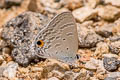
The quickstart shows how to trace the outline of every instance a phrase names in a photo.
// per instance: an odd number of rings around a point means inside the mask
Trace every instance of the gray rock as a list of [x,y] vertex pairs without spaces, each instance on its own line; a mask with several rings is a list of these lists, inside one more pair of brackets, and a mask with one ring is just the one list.
[[96,27],[95,32],[96,30],[96,33],[102,36],[107,38],[108,37],[113,35],[112,32],[114,24],[107,24],[105,25],[100,27]]
[[113,57],[112,58],[104,57],[103,61],[104,67],[107,71],[113,71],[117,70],[120,65],[120,61]]
[[120,40],[120,35],[114,35],[116,36],[109,37],[109,40],[113,42],[116,41]]
[[31,52],[31,48],[30,47],[37,33],[45,26],[48,21],[47,17],[44,16],[38,13],[28,12],[24,12],[26,13],[23,13],[9,21],[7,23],[4,27],[3,31],[2,32],[2,38],[5,40],[9,47],[13,49],[11,53],[12,56],[15,61],[19,63],[19,64],[23,66],[27,66],[32,60],[39,61],[38,57],[34,54]]
[[90,29],[89,29],[83,25],[81,24],[77,24],[78,31],[79,45],[81,47],[86,48],[95,47],[98,42],[103,41],[103,38],[94,32],[94,30]]

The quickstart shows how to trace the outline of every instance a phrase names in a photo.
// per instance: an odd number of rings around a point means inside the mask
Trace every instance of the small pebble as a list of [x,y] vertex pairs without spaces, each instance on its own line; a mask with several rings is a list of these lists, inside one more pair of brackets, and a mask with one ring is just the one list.
[[64,75],[61,79],[62,80],[74,80],[74,75],[75,73],[71,71],[66,71]]
[[3,48],[8,45],[7,44],[5,41],[6,40],[0,39],[0,48]]
[[119,62],[116,58],[112,57],[113,58],[104,57],[103,61],[104,67],[107,71],[114,71],[118,69],[120,62],[120,60]]
[[116,42],[111,42],[109,46],[111,52],[118,55],[120,52],[120,41],[114,41]]
[[104,54],[101,56],[111,58],[113,57],[116,58],[120,57],[118,55],[109,53],[108,54]]
[[8,48],[6,47],[2,49],[2,54],[10,54],[11,51],[10,48]]
[[3,56],[0,55],[0,66],[2,64],[4,60]]
[[97,68],[97,66],[93,63],[95,62],[89,61],[85,64],[85,68],[92,70],[96,70]]

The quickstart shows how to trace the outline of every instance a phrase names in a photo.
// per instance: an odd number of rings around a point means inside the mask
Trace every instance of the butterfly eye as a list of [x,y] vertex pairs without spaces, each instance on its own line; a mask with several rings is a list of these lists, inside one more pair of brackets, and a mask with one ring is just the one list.
[[40,47],[43,47],[44,43],[42,40],[38,40],[40,41],[37,41],[37,45]]

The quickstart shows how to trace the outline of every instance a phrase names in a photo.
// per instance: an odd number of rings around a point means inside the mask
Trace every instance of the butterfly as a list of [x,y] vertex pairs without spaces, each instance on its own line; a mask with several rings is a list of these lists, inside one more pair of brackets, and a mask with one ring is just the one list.
[[65,12],[61,13],[55,16],[47,25],[47,26],[44,27],[36,36],[32,44],[31,48],[34,54],[36,54],[38,56],[43,58],[54,59],[70,64],[73,64],[77,58],[77,55],[76,55],[78,48],[78,39],[77,28],[75,20],[71,12]]

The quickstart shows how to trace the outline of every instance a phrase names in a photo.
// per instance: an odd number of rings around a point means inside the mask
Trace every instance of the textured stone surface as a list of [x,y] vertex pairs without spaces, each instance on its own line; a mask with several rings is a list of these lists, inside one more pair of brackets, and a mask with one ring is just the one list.
[[47,18],[44,16],[38,13],[26,12],[22,14],[11,20],[5,25],[3,30],[2,33],[2,38],[7,41],[8,46],[11,48],[13,48],[12,53],[11,51],[13,59],[20,64],[26,66],[24,65],[28,65],[30,62],[31,61],[34,59],[34,60],[37,59],[35,55],[35,54],[32,53],[30,49],[31,49],[30,47],[33,40],[36,35],[45,25],[44,23],[47,23]]
[[79,22],[83,22],[83,21],[91,19],[96,17],[97,13],[97,11],[91,8],[87,7],[84,7],[76,9],[72,12],[73,14],[73,15],[77,21],[78,20]]
[[115,54],[119,54],[120,52],[120,41],[114,41],[116,42],[111,42],[111,44],[109,46],[111,52]]
[[[108,37],[114,34],[112,34],[112,33],[114,25],[115,24],[107,24],[105,25],[104,25],[100,27],[96,27],[96,33],[102,36],[107,38]],[[108,30],[108,28],[109,28],[109,29]]]
[[81,24],[77,24],[78,33],[79,45],[81,47],[90,47],[88,48],[96,46],[97,43],[104,40],[103,39],[103,38],[97,34],[91,29],[93,28],[90,29],[85,26]]
[[13,62],[9,62],[5,68],[5,70],[3,72],[3,76],[8,77],[6,78],[11,79],[15,77],[16,75],[17,70],[18,66],[18,64]]
[[104,66],[107,71],[113,71],[117,70],[120,65],[119,66],[120,62],[120,61],[113,57],[111,58],[105,57],[103,61]]
[[98,6],[97,9],[98,11],[98,15],[102,18],[106,20],[110,20],[108,21],[113,20],[114,20],[119,17],[120,17],[120,9],[110,5],[106,5],[108,6]]

